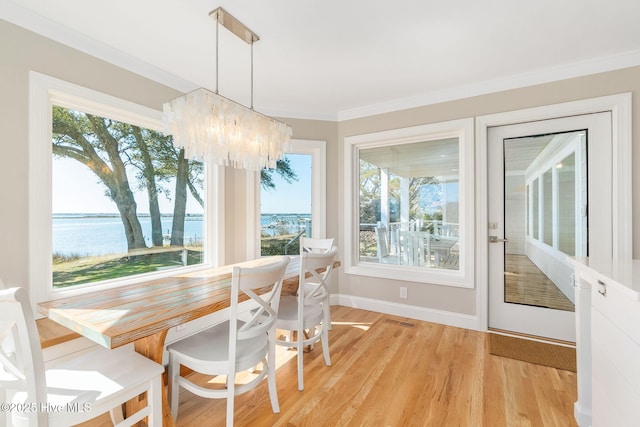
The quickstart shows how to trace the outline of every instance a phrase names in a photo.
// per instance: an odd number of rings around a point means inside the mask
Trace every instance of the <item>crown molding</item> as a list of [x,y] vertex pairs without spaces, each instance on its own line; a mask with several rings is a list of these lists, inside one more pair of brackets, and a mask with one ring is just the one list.
[[[609,56],[594,58],[579,62],[457,87],[423,93],[417,95],[334,112],[291,111],[287,109],[262,107],[263,113],[273,116],[287,118],[332,121],[344,121],[466,98],[546,83],[640,65],[640,49]],[[69,29],[8,0],[0,0],[0,17],[9,22],[122,68],[184,93],[197,89],[197,85],[139,59]]]
[[114,48],[83,35],[14,3],[8,0],[0,0],[0,18],[40,35],[134,73],[169,87],[185,93],[197,89],[197,85]]
[[570,64],[535,71],[447,89],[425,93],[418,95],[346,110],[338,111],[338,121],[342,121],[370,116],[461,99],[557,81],[626,68],[640,65],[640,50],[636,50],[613,55],[596,58]]

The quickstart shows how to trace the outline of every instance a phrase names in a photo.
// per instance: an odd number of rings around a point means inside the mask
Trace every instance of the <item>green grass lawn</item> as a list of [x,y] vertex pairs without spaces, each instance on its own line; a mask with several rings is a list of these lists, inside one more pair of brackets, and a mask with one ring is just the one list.
[[[134,255],[88,256],[76,255],[64,257],[54,255],[53,264],[53,288],[60,288],[122,278],[169,268],[182,266],[182,253],[180,248],[173,251],[165,249],[158,253],[146,253],[142,255]],[[299,255],[299,239],[293,239],[294,235],[261,238],[261,252],[263,256],[274,255]],[[187,251],[187,265],[195,265],[203,262],[203,255],[201,247],[190,247]]]
[[[59,288],[119,278],[156,271],[170,267],[178,267],[182,265],[181,250],[172,252],[152,253],[143,255],[127,256],[82,257],[65,261],[59,261],[53,264],[53,288]],[[190,249],[187,253],[187,266],[202,263],[202,251]]]

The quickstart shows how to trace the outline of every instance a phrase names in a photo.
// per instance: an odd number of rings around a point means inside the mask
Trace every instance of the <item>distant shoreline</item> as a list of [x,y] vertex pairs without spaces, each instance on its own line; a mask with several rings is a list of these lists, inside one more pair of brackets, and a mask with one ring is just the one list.
[[[53,213],[52,218],[56,219],[69,218],[67,219],[86,218],[120,218],[120,213]],[[137,213],[137,216],[146,218],[150,217],[150,213]],[[203,214],[186,214],[186,217],[195,217],[202,218]],[[173,217],[173,213],[160,213],[161,217]]]
[[[57,213],[52,215],[52,250],[54,254],[66,255],[81,254],[88,256],[100,256],[110,254],[126,252],[127,248],[127,242],[122,221],[118,213]],[[311,226],[311,215],[296,213],[281,214],[267,213],[260,217],[260,233],[263,238],[271,238],[283,235],[294,235]],[[205,240],[204,231],[205,217],[201,214],[189,214],[185,216],[183,235],[185,244],[192,245],[201,244]],[[152,246],[152,222],[149,214],[137,214],[146,246]],[[161,214],[162,235],[166,239],[170,238],[171,234],[173,214]]]
[[[82,218],[119,218],[121,214],[115,213],[53,213],[52,217],[56,219],[69,218],[69,219]],[[260,216],[311,216],[311,213],[264,213]],[[202,218],[204,214],[191,214],[187,213],[185,217]],[[146,218],[150,217],[150,213],[137,213],[137,216]],[[161,217],[173,217],[173,213],[160,213]]]

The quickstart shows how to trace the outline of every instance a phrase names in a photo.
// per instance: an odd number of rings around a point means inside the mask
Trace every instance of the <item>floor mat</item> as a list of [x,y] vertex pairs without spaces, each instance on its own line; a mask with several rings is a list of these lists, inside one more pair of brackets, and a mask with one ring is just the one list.
[[575,348],[568,347],[497,334],[489,333],[489,352],[495,355],[519,360],[565,370],[576,372],[576,352]]

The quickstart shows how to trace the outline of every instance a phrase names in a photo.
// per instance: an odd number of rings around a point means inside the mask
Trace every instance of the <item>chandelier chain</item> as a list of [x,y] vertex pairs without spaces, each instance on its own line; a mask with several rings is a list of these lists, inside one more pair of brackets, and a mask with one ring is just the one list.
[[250,109],[253,110],[254,108],[254,63],[253,58],[254,60],[253,52],[253,48],[254,44],[253,39],[250,45],[251,47],[251,90]]
[[215,93],[218,94],[219,92],[219,22],[216,18],[216,49],[215,51],[216,73]]

